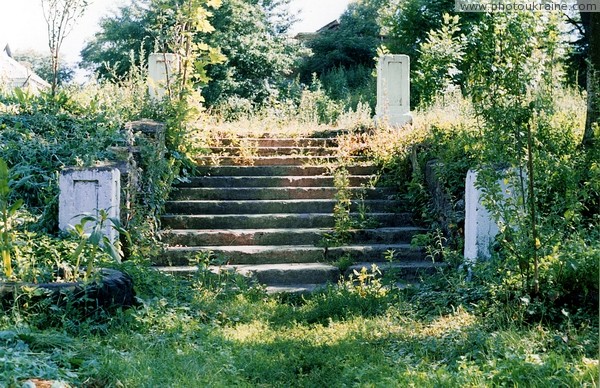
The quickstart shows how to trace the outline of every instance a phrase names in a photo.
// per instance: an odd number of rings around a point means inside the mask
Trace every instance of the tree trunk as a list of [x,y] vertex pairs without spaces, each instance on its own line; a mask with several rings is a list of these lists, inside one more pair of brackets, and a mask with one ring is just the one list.
[[[600,122],[600,12],[586,14],[588,22],[585,30],[589,43],[588,67],[587,72],[587,93],[588,97],[586,121],[585,129],[582,141],[582,144],[585,148],[592,147],[596,139],[593,130],[593,124]],[[582,19],[585,17],[582,13]]]

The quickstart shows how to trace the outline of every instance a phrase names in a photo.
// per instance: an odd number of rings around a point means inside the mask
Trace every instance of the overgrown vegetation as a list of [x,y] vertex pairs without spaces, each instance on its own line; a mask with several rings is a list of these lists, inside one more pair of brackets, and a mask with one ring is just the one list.
[[310,296],[268,297],[260,287],[244,286],[239,279],[219,277],[204,272],[184,283],[147,270],[129,266],[144,302],[140,308],[112,316],[76,322],[68,309],[54,309],[42,315],[37,305],[10,311],[0,319],[0,353],[11,361],[0,368],[0,379],[10,387],[31,376],[90,386],[173,386],[259,386],[339,386],[350,383],[395,386],[417,384],[421,386],[497,386],[502,384],[536,386],[550,382],[554,385],[593,387],[598,381],[597,340],[593,323],[577,323],[576,317],[568,317],[562,326],[524,325],[520,317],[506,316],[510,326],[482,316],[472,304],[460,303],[475,295],[459,288],[445,293],[428,288],[413,295],[385,287],[370,278],[370,271],[363,273],[358,283],[347,282]]
[[[531,14],[482,15],[467,21],[441,13],[429,29],[412,32],[425,38],[413,49],[420,54],[417,82],[421,107],[415,114],[415,124],[404,129],[371,126],[370,108],[349,84],[351,73],[364,80],[369,66],[323,70],[308,87],[292,81],[274,93],[244,94],[244,83],[266,78],[264,73],[246,79],[232,57],[225,63],[218,50],[196,40],[212,31],[209,12],[216,12],[220,1],[181,2],[153,1],[161,48],[182,54],[186,71],[165,85],[170,91],[162,102],[148,99],[143,67],[131,66],[116,79],[34,96],[19,90],[0,96],[0,202],[0,245],[3,279],[41,283],[78,267],[117,266],[133,276],[141,306],[111,313],[98,308],[81,310],[68,295],[57,304],[38,289],[27,290],[0,304],[0,385],[19,386],[28,378],[58,379],[80,386],[334,386],[357,385],[392,386],[594,386],[598,384],[598,312],[600,245],[600,149],[581,145],[586,113],[585,94],[560,84],[562,52],[556,18]],[[340,139],[342,163],[352,155],[366,155],[381,167],[387,184],[430,232],[415,238],[432,260],[450,264],[417,288],[399,289],[391,277],[378,278],[378,267],[368,269],[312,295],[267,296],[265,289],[233,273],[214,274],[207,270],[208,257],[198,257],[198,273],[189,279],[176,279],[149,269],[146,260],[158,247],[159,216],[173,181],[193,170],[192,158],[210,143],[211,132],[248,129],[249,122],[271,132],[291,125],[299,137],[308,125],[336,124],[352,130]],[[134,146],[138,150],[141,175],[138,192],[122,226],[134,241],[123,248],[129,259],[117,265],[120,254],[97,233],[86,234],[81,224],[74,239],[57,233],[57,175],[60,168],[121,161],[117,150]],[[491,248],[491,259],[465,263],[462,257],[464,230],[464,177],[470,168],[479,168],[487,205],[500,222],[501,232]],[[335,232],[324,245],[344,244],[357,221],[351,219],[347,169],[336,171],[336,185],[339,189]],[[197,88],[207,82],[209,68],[227,73],[216,87],[235,91],[208,115],[203,109]],[[125,123],[143,117],[166,123],[165,145],[157,145],[123,129]],[[286,17],[274,24],[259,23],[258,32],[276,35],[286,29]],[[287,68],[291,59],[281,47],[282,63],[257,53],[253,60],[270,62],[274,69]],[[281,1],[244,3],[249,11],[273,12]],[[411,16],[423,1],[406,2],[404,18]],[[498,184],[499,177],[516,193],[506,199]],[[223,24],[237,9],[223,8]],[[98,228],[107,220],[106,213],[93,220]],[[364,4],[358,3],[345,16],[350,17]],[[225,28],[219,32],[230,38],[233,33]],[[472,31],[467,39],[458,33]]]

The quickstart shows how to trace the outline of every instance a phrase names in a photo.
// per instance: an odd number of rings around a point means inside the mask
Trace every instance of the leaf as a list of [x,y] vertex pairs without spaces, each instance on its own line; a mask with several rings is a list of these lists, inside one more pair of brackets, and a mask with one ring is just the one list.
[[208,44],[204,43],[200,43],[196,45],[196,48],[201,51],[207,51],[211,48],[210,47]]
[[9,193],[9,172],[8,167],[6,163],[3,159],[0,159],[0,196],[4,197],[8,195]]
[[225,62],[228,58],[223,54],[221,53],[220,49],[216,48],[210,48],[209,51],[209,59],[212,65],[213,64],[217,64]]
[[83,216],[80,221],[80,224],[84,226],[88,222],[95,222],[97,221],[96,217],[95,217],[91,215],[83,215]]
[[215,9],[220,7],[222,4],[222,0],[208,0],[207,2],[207,6]]
[[98,230],[94,230],[90,235],[88,239],[88,242],[93,245],[98,246],[99,246],[100,242],[101,241],[103,236],[102,232]]
[[103,242],[104,242],[103,246],[103,250],[111,256],[116,262],[121,263],[121,257],[119,252],[106,236],[105,238],[104,236]]
[[6,247],[2,250],[2,256],[4,271],[4,273],[7,277],[11,277],[13,272],[12,270],[12,266],[10,252]]
[[15,202],[9,207],[8,212],[9,217],[10,217],[14,216],[19,209],[20,209],[24,202],[22,199],[20,199]]
[[86,242],[85,241],[81,241],[71,256],[72,258],[72,259],[76,260],[81,254],[86,244]]

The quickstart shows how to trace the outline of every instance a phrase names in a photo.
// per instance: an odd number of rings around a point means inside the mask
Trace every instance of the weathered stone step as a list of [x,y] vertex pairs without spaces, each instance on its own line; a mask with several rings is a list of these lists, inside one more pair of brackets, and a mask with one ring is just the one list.
[[[331,175],[333,170],[335,169],[333,165],[327,166],[304,166],[282,165],[276,166],[198,166],[196,171],[199,176],[308,176]],[[378,171],[378,167],[371,165],[358,165],[354,166],[348,166],[346,169],[350,175],[375,175]]]
[[[216,274],[227,272],[234,272],[253,279],[266,286],[268,293],[309,293],[323,289],[329,284],[335,284],[343,277],[348,280],[352,275],[355,279],[354,269],[360,273],[363,267],[377,278],[387,274],[400,282],[396,286],[418,285],[422,276],[430,274],[447,265],[443,263],[435,263],[424,261],[411,261],[399,263],[393,262],[367,262],[357,263],[345,270],[343,274],[337,267],[329,264],[321,263],[264,264],[252,265],[237,265],[209,266],[208,270]],[[178,276],[187,276],[192,275],[198,271],[198,266],[162,266],[155,269]],[[379,273],[372,273],[373,264],[377,266]]]
[[338,267],[322,263],[293,263],[289,264],[273,264],[228,266],[222,267],[222,270],[233,270],[245,276],[252,277],[262,284],[269,285],[280,285],[304,283],[315,284],[334,283],[340,278],[340,271]]
[[[239,245],[289,245],[291,241],[299,245],[318,245],[326,235],[332,235],[334,230],[330,228],[289,228],[287,229],[238,229],[216,230],[169,230],[162,233],[162,241],[171,246],[216,246]],[[398,227],[394,228],[364,229],[349,231],[350,241],[357,243],[386,244],[410,242],[411,238],[418,233],[425,233],[424,229],[416,227]]]
[[222,138],[216,139],[215,143],[220,146],[243,146],[247,144],[256,147],[337,147],[337,138],[315,138],[299,137],[297,138],[237,138],[233,139],[229,138]]
[[[210,156],[199,156],[195,158],[196,163],[201,166],[217,164],[220,165],[240,165],[271,166],[284,165],[291,166],[301,166],[322,165],[330,163],[337,162],[338,158],[334,156],[277,156],[249,157],[231,157],[214,155]],[[367,157],[359,156],[347,157],[351,164],[357,164],[368,161]]]
[[[329,213],[286,214],[282,213],[276,214],[220,215],[176,215],[168,214],[161,217],[162,224],[164,228],[178,229],[258,229],[297,228],[330,228],[334,226],[335,222],[333,214]],[[373,220],[379,227],[396,227],[413,225],[412,220],[412,215],[408,213],[368,213],[368,219]],[[353,219],[359,219],[360,214],[352,213],[349,215]]]
[[[429,260],[420,260],[416,261],[390,262],[361,262],[353,264],[344,271],[344,276],[348,279],[351,275],[356,277],[355,271],[359,273],[365,268],[368,272],[373,274],[378,277],[388,274],[393,277],[408,281],[418,280],[421,276],[435,273],[439,269],[447,266],[447,263],[439,262],[433,262]],[[377,274],[372,271],[374,264],[380,272]]]
[[[188,181],[177,184],[177,187],[204,187],[227,188],[254,187],[322,187],[329,186],[333,187],[334,183],[334,176],[277,176],[273,177],[267,176],[213,176],[209,177],[191,177]],[[376,177],[372,175],[353,175],[348,177],[350,187],[359,187],[362,185],[368,185]]]
[[340,135],[349,133],[349,130],[345,129],[330,129],[322,130],[319,128],[307,128],[307,130],[301,132],[297,131],[291,135],[289,131],[279,131],[276,129],[271,129],[267,131],[261,130],[246,130],[242,128],[236,128],[234,136],[230,131],[212,131],[212,138],[219,139],[233,138],[234,140],[241,139],[287,139],[294,138],[325,139],[335,139]]
[[[322,213],[333,212],[335,206],[338,201],[331,199],[297,199],[293,200],[243,200],[237,201],[229,200],[225,201],[217,200],[200,200],[168,201],[165,206],[167,212],[173,214],[259,214],[286,213]],[[362,201],[352,201],[350,209],[355,212],[364,207],[367,211],[378,212],[392,211],[399,204],[395,201],[387,200],[364,200]]]
[[[291,264],[273,264],[251,265],[234,265],[212,266],[208,268],[212,273],[235,272],[245,276],[250,277],[262,284],[278,287],[303,284],[302,289],[309,283],[312,290],[327,283],[334,283],[338,281],[340,277],[340,271],[337,266],[321,263],[293,263]],[[178,275],[186,275],[195,273],[198,267],[186,266],[164,266],[155,268],[163,272]]]
[[198,254],[210,252],[222,262],[229,264],[280,264],[293,263],[332,262],[344,256],[356,261],[381,261],[393,253],[394,260],[403,261],[424,260],[424,255],[421,249],[414,248],[409,244],[371,244],[367,245],[349,245],[338,247],[325,248],[308,245],[286,245],[266,246],[260,245],[244,246],[240,245],[232,246],[197,246],[167,247],[161,256],[154,259],[153,263],[160,266],[169,265],[179,266],[186,265]]
[[241,147],[225,146],[223,147],[211,147],[210,149],[212,153],[225,156],[242,156],[249,155],[261,157],[266,156],[288,155],[289,156],[295,155],[316,156],[333,156],[337,155],[338,149],[333,147],[259,147],[255,148],[249,147]]
[[[180,188],[172,193],[173,200],[249,200],[255,199],[270,200],[311,199],[334,199],[338,190],[333,187],[272,187],[270,188],[228,188],[225,190],[221,188]],[[349,188],[351,198],[378,199],[394,199],[394,191],[386,188]]]

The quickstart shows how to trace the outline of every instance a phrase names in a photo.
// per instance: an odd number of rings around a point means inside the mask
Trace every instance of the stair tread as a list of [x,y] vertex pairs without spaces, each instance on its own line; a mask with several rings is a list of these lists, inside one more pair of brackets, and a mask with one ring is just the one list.
[[[255,199],[231,200],[227,199],[223,200],[215,199],[207,199],[171,200],[166,201],[166,203],[182,203],[205,204],[261,204],[265,203],[268,204],[279,203],[283,205],[287,204],[304,203],[338,203],[335,199],[320,198],[318,199]],[[397,200],[389,199],[352,199],[351,202],[358,202],[368,204],[379,204],[383,203],[394,204],[398,202]]]
[[[241,180],[254,179],[260,180],[261,179],[287,179],[294,180],[317,179],[331,179],[335,177],[329,174],[327,175],[316,175],[310,176],[292,175],[270,176],[258,175],[254,176],[250,175],[242,176],[233,176],[229,175],[225,176],[202,176],[190,177],[189,180],[202,179],[202,180],[223,179]],[[372,178],[378,176],[375,174],[369,174],[365,175],[348,175],[348,178],[356,177],[363,178]]]
[[[169,214],[162,215],[163,218],[168,218],[175,217],[179,218],[183,217],[198,218],[210,218],[221,217],[232,218],[237,217],[260,218],[272,218],[295,217],[303,217],[307,218],[310,217],[333,216],[332,213],[276,213],[254,214],[219,214],[215,215],[199,214]],[[400,214],[404,213],[384,212],[367,212],[368,216],[387,216]],[[361,213],[350,212],[349,216],[357,216]],[[403,214],[409,214],[407,212]]]
[[[315,190],[332,189],[336,188],[332,186],[312,186],[308,187],[286,186],[279,186],[277,187],[226,187],[227,190],[259,190],[266,190],[264,189],[273,190]],[[354,190],[369,190],[386,191],[393,192],[393,189],[386,187],[350,187],[347,189]],[[219,187],[178,187],[178,191],[183,189],[188,190],[211,190],[220,191],[225,188]]]
[[[225,232],[234,233],[267,233],[290,232],[317,232],[315,231],[324,232],[333,231],[333,228],[269,228],[261,229],[263,228],[249,229],[233,229],[229,228],[219,229],[212,228],[214,229],[170,229],[163,232],[172,233],[188,234],[209,233],[221,233]],[[366,232],[376,232],[383,233],[395,231],[425,231],[426,229],[420,227],[410,226],[406,226],[404,227],[387,227],[377,228],[355,229],[349,229],[349,232],[363,231]]]
[[363,267],[369,269],[375,264],[379,269],[384,270],[394,269],[411,268],[432,268],[443,267],[448,264],[441,262],[434,262],[430,260],[408,260],[406,261],[393,262],[381,261],[357,262],[348,267],[348,270],[355,270],[360,271]]
[[[309,251],[321,251],[325,249],[324,247],[319,247],[312,245],[237,245],[233,246],[221,245],[219,246],[169,246],[164,249],[171,251],[185,251],[189,250],[196,251],[204,250],[233,252],[238,251],[243,252],[256,253],[270,251],[296,251],[300,250]],[[404,249],[419,250],[419,248],[415,248],[408,243],[402,244],[350,244],[327,248],[330,250],[335,250],[356,249],[354,250],[382,249],[386,248],[391,249]]]
[[[321,150],[325,149],[330,150],[339,150],[339,147],[335,146],[336,147],[314,146],[259,146],[255,149],[272,150],[280,149],[289,150]],[[245,146],[226,145],[228,146],[213,146],[210,148],[217,149],[221,149],[225,150],[230,149],[243,149]]]

